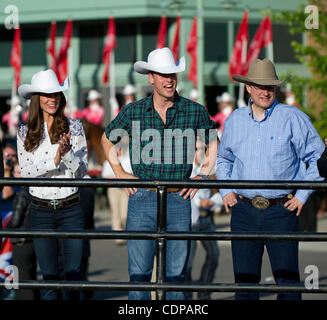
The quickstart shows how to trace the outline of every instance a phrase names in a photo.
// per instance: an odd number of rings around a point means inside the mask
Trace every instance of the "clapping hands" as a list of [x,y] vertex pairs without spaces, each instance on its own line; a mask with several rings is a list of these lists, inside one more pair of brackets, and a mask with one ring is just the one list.
[[54,161],[56,166],[58,166],[63,156],[65,155],[71,150],[72,146],[70,143],[71,132],[70,131],[66,134],[67,133],[62,133],[64,134],[60,135],[60,138],[58,142],[59,145],[57,151]]

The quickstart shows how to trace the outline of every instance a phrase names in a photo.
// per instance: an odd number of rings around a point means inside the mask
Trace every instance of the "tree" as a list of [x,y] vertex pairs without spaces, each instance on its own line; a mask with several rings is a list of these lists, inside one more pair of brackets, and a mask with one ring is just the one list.
[[[302,63],[307,66],[310,73],[310,78],[301,78],[297,76],[291,76],[288,82],[292,84],[292,89],[301,105],[304,111],[311,117],[313,124],[319,133],[323,138],[327,137],[327,58],[326,50],[327,36],[327,0],[311,0],[309,5],[303,5],[293,12],[288,12],[282,11],[272,16],[273,20],[288,25],[291,34],[300,34],[304,33],[306,37],[306,44],[299,43],[295,41],[292,42],[292,46],[296,54],[296,58]],[[307,99],[303,99],[304,88],[308,89]]]

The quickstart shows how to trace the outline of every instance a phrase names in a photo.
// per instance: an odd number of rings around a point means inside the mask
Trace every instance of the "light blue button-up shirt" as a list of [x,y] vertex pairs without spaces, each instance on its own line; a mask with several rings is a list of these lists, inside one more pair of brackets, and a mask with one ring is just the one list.
[[[222,180],[297,180],[318,181],[322,180],[317,169],[317,161],[324,150],[324,143],[313,126],[308,116],[295,107],[282,104],[275,99],[271,107],[266,110],[264,120],[258,121],[252,113],[250,106],[251,100],[248,106],[235,110],[225,122],[223,134],[219,145],[218,152],[216,170],[217,179]],[[248,198],[252,198],[258,195],[268,198],[281,198],[293,190],[255,189],[220,189],[222,197],[233,191]],[[304,204],[313,190],[297,190],[295,196]]]

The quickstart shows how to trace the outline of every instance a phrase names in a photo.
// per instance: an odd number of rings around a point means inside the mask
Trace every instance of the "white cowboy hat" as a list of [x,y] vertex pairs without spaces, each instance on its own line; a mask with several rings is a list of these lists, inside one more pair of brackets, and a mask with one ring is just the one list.
[[38,93],[50,93],[63,92],[69,88],[69,81],[68,76],[62,84],[60,84],[54,71],[50,69],[47,70],[39,72],[32,76],[31,84],[27,84],[19,86],[18,91],[19,95],[25,98],[25,99],[29,99],[33,94]]
[[190,99],[198,99],[199,96],[198,91],[197,89],[193,88],[190,92]]
[[7,105],[14,106],[20,104],[20,100],[18,96],[14,95],[16,96],[14,96],[10,99],[7,99],[6,101]]
[[221,96],[217,96],[216,98],[216,102],[218,103],[223,102],[234,102],[234,98],[227,92],[224,92]]
[[124,87],[123,91],[123,95],[128,95],[135,94],[135,90],[136,91],[134,86],[132,84],[128,84]]
[[93,89],[89,91],[87,98],[88,101],[97,100],[95,99],[100,99],[102,96],[99,92]]
[[244,83],[251,83],[259,85],[273,86],[277,86],[282,84],[286,80],[279,80],[274,65],[270,60],[266,59],[261,60],[257,59],[252,61],[249,67],[248,71],[247,76],[237,75],[233,75],[232,78],[236,81]]
[[169,74],[183,72],[185,69],[185,60],[184,56],[182,57],[175,63],[174,57],[171,51],[167,46],[163,48],[157,49],[149,53],[147,61],[148,62],[140,61],[135,62],[134,67],[135,71],[142,74],[147,74],[151,71],[160,73],[165,74]]

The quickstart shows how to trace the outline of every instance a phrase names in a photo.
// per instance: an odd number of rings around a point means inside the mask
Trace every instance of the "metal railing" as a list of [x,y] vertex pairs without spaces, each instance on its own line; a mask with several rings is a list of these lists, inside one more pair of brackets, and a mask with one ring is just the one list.
[[[210,180],[208,181],[190,180],[181,181],[161,180],[156,181],[128,179],[45,179],[35,178],[31,179],[25,178],[5,178],[0,180],[0,185],[9,186],[23,186],[100,187],[109,188],[114,187],[157,188],[157,232],[135,231],[103,231],[93,230],[71,231],[38,230],[6,229],[0,230],[0,236],[12,238],[20,237],[31,238],[72,238],[105,239],[143,239],[156,240],[157,248],[156,283],[113,282],[65,281],[19,281],[18,285],[20,289],[55,289],[78,290],[111,290],[128,291],[133,290],[156,291],[156,299],[164,300],[166,291],[199,291],[222,292],[267,292],[271,293],[284,292],[315,293],[327,293],[327,286],[321,284],[318,289],[308,289],[301,285],[222,284],[216,283],[211,284],[201,283],[166,283],[166,240],[219,240],[223,241],[238,240],[307,241],[327,241],[327,232],[313,233],[295,232],[289,233],[253,232],[213,232],[209,233],[195,232],[180,232],[166,231],[166,203],[168,187],[187,188],[199,188],[218,189],[222,188],[235,189],[316,189],[327,189],[327,182],[307,181],[237,181]],[[0,288],[5,286],[4,282],[0,284]]]

